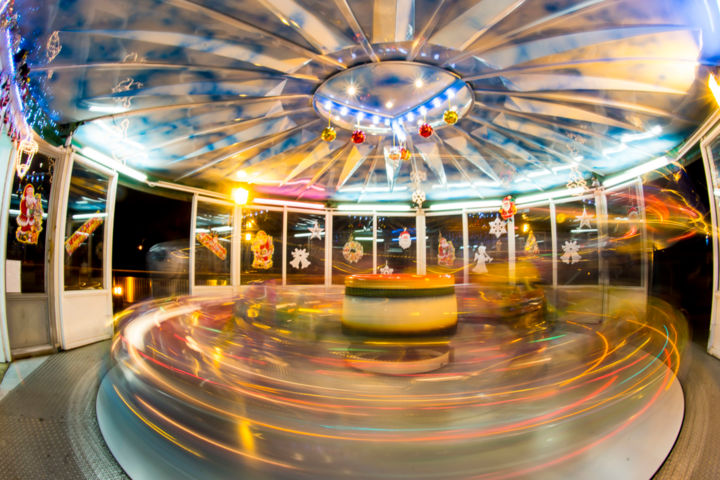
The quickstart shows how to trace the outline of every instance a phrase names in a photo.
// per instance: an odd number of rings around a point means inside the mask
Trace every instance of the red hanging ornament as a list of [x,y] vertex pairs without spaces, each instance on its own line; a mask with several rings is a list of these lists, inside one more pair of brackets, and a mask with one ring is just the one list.
[[419,135],[425,138],[430,137],[433,133],[433,128],[427,123],[422,123],[420,126],[418,131]]
[[365,133],[361,130],[357,129],[352,132],[351,138],[352,142],[356,144],[360,144],[364,142],[366,138],[366,137]]
[[396,146],[391,146],[388,152],[388,158],[391,160],[396,161],[401,159],[401,150],[400,148]]

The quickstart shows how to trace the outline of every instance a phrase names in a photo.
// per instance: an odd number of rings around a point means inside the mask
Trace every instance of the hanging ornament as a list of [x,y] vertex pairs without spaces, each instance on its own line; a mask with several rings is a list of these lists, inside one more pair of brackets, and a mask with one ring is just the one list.
[[425,138],[429,137],[433,134],[433,130],[432,126],[425,122],[419,126],[419,130],[418,131],[419,135]]
[[490,227],[490,234],[495,235],[497,239],[503,234],[507,233],[506,227],[506,223],[496,216],[495,220],[489,223]]
[[332,142],[336,137],[336,133],[335,129],[331,126],[329,125],[323,129],[321,135],[321,139],[326,142]]
[[582,176],[582,175],[576,166],[572,166],[568,177],[568,181],[566,184],[566,188],[573,191],[573,195],[582,195],[589,190],[586,180]]
[[[33,159],[39,148],[39,144],[29,137],[21,141],[18,147],[16,159],[16,170],[19,178],[21,179],[25,176],[31,165]],[[22,158],[25,154],[25,160],[23,163]]]
[[389,148],[388,153],[388,158],[393,161],[399,161],[402,157],[401,147],[393,146]]
[[410,233],[408,232],[406,226],[403,231],[404,232],[401,232],[399,236],[398,241],[400,247],[405,250],[409,248],[411,246],[412,242]]
[[562,261],[567,264],[573,264],[580,261],[582,257],[578,254],[579,246],[577,245],[577,241],[565,241],[562,247],[564,253],[561,257]]
[[251,245],[251,250],[254,256],[252,267],[253,268],[266,270],[272,268],[273,264],[272,258],[274,251],[274,247],[272,237],[262,230],[257,232],[256,236]]
[[486,267],[486,263],[490,263],[493,259],[487,254],[485,245],[480,245],[477,249],[475,254],[474,259],[475,266],[473,267],[472,272],[478,274],[483,274],[488,272]]
[[366,138],[365,134],[362,130],[358,128],[352,132],[351,138],[352,142],[356,144],[360,144],[364,142]]
[[438,257],[438,265],[443,266],[452,267],[454,263],[455,259],[455,249],[452,242],[446,239],[439,232]]
[[532,230],[530,230],[524,247],[524,251],[529,255],[537,255],[539,252],[539,247],[535,236]]
[[352,234],[347,242],[343,247],[343,257],[350,263],[356,263],[363,257],[364,251],[362,245],[358,242],[354,240]]
[[405,147],[401,147],[400,150],[400,159],[404,161],[406,161],[410,160],[411,156],[411,155],[410,151],[406,148]]
[[43,211],[41,195],[35,192],[32,184],[27,184],[23,191],[20,203],[20,212],[16,219],[18,225],[15,235],[17,242],[36,245],[38,242],[39,235],[42,230]]
[[458,120],[458,116],[457,112],[453,109],[448,109],[444,111],[443,115],[443,119],[447,125],[454,125]]
[[310,265],[310,261],[308,259],[309,253],[305,248],[301,249],[295,248],[291,253],[293,260],[288,263],[295,269],[305,269]]

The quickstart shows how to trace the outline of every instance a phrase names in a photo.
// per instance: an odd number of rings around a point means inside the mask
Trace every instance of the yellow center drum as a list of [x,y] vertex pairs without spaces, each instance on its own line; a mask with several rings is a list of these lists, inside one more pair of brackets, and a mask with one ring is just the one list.
[[451,330],[457,326],[457,303],[454,284],[454,277],[450,275],[428,275],[394,274],[392,275],[355,275],[346,278],[342,322],[344,328],[365,333],[403,335],[416,335]]

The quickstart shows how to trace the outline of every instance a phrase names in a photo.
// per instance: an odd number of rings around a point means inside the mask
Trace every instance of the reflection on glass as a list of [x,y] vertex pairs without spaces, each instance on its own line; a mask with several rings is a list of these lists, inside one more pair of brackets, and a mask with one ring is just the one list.
[[642,286],[642,234],[643,224],[635,185],[631,185],[621,189],[607,193],[606,197],[608,216],[608,243],[603,252],[606,263],[610,285],[627,286]]
[[557,245],[557,261],[558,285],[596,285],[598,281],[598,229],[595,199],[591,197],[584,199],[556,205]]
[[552,285],[552,244],[550,211],[548,206],[537,207],[523,208],[515,215],[516,267],[517,279],[522,280],[526,277],[530,282],[539,280],[542,284]]
[[333,216],[332,284],[344,284],[344,280],[347,275],[373,273],[373,216]]
[[428,274],[454,274],[457,283],[463,282],[463,228],[461,215],[449,215],[445,216],[426,216],[426,244],[427,248],[426,261],[426,270]]
[[19,271],[19,285],[17,275],[12,278],[7,278],[6,287],[8,291],[31,293],[45,292],[45,253],[46,227],[49,209],[49,200],[51,192],[55,160],[39,152],[34,157],[28,171],[22,180],[14,174],[10,206],[7,236],[7,260],[17,262],[15,272]]
[[226,286],[231,284],[231,259],[232,237],[232,224],[233,208],[225,205],[203,202],[198,202],[195,229],[195,285],[208,286]]
[[77,162],[73,164],[68,200],[64,247],[64,281],[66,290],[101,289],[105,287],[103,283],[105,224],[107,220],[106,201],[109,181],[107,177]]
[[288,285],[303,284],[323,284],[325,268],[325,215],[288,212],[287,217],[287,257],[286,281]]
[[243,209],[241,224],[241,284],[252,284],[272,281],[280,283],[282,276],[282,250],[283,212],[277,211]]
[[417,273],[417,253],[416,222],[414,217],[377,217],[377,267],[379,273],[383,273],[383,267],[387,273]]

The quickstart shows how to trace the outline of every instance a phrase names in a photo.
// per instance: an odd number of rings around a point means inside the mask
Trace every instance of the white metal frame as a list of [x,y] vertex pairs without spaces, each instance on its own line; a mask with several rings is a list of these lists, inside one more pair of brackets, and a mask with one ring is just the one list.
[[720,124],[707,134],[700,143],[707,184],[712,227],[713,267],[712,298],[710,330],[707,348],[709,353],[716,357],[720,358],[720,315],[720,264],[720,240],[717,235],[719,231],[717,197],[716,192],[720,187],[715,183],[718,176],[712,152],[712,146],[716,141],[720,142]]

